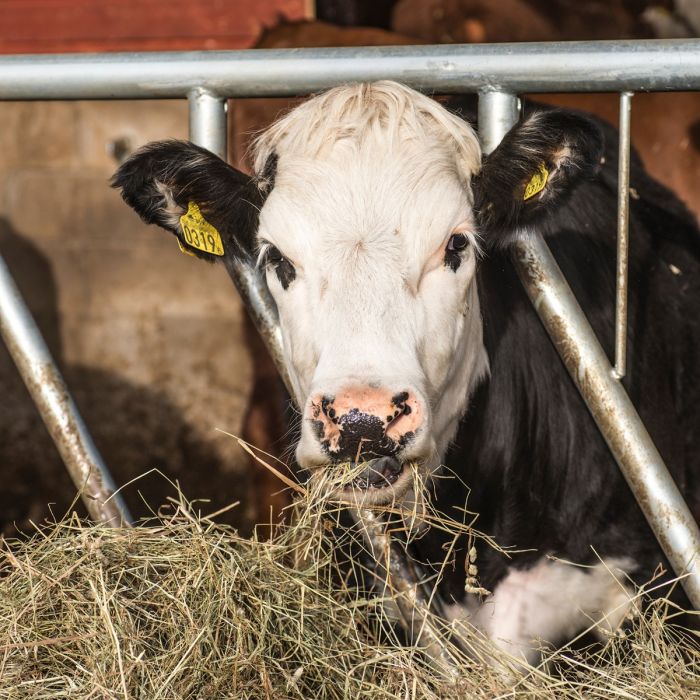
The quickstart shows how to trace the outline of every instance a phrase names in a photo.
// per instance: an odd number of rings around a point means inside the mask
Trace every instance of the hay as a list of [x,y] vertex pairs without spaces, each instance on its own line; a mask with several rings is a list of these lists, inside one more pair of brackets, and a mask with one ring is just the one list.
[[[203,698],[490,698],[499,697],[568,698],[642,698],[649,700],[692,697],[700,692],[700,661],[693,647],[666,619],[670,609],[664,602],[654,604],[626,638],[613,637],[604,649],[593,652],[565,650],[550,657],[546,665],[514,676],[504,672],[509,660],[495,653],[496,665],[482,664],[453,649],[460,668],[452,680],[435,670],[420,650],[402,645],[379,602],[356,590],[336,561],[338,543],[332,541],[333,517],[304,506],[294,525],[278,529],[271,540],[242,538],[235,531],[194,515],[186,503],[178,503],[173,514],[132,529],[113,530],[81,522],[76,517],[39,529],[31,539],[5,542],[0,557],[0,699],[111,698]],[[462,629],[463,644],[482,655],[494,654],[477,632]],[[444,635],[457,634],[455,628],[443,623]]]

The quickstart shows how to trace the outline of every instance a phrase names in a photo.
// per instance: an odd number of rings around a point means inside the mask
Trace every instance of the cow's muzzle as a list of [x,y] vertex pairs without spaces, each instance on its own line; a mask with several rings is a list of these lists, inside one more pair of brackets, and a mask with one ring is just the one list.
[[337,464],[350,462],[356,465],[379,458],[396,456],[415,440],[418,432],[423,429],[424,411],[423,402],[414,391],[404,390],[395,393],[383,388],[375,388],[369,385],[351,385],[341,389],[335,394],[315,393],[308,402],[305,413],[308,425],[313,431],[323,452],[327,455],[329,462]]

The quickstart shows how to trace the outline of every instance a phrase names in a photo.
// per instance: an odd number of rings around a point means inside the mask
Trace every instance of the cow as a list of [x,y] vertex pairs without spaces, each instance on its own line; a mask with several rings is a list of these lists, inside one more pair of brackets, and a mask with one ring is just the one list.
[[[632,137],[652,176],[672,190],[700,218],[700,191],[696,186],[700,173],[700,93],[648,93],[635,95],[631,125]],[[242,437],[268,453],[279,452],[282,445],[289,446],[282,407],[286,400],[274,364],[262,346],[252,322],[247,321],[243,341],[248,346],[253,362],[253,387],[242,429]],[[395,33],[369,27],[338,27],[319,20],[281,24],[265,31],[256,43],[256,48],[293,48],[339,46],[400,45],[421,43],[422,39]],[[302,98],[249,98],[229,101],[229,161],[244,172],[250,172],[247,155],[255,135],[272,124],[279,115],[292,109]],[[586,111],[614,123],[618,118],[619,96],[615,94],[567,93],[545,95],[538,98],[548,104]],[[280,515],[288,504],[289,492],[279,490],[278,478],[250,459],[248,478],[254,483],[259,503],[257,510],[260,520],[268,520],[271,512]],[[513,41],[517,35],[508,31],[508,22],[502,21],[507,13],[505,4],[499,3],[491,24],[486,27],[490,40]],[[526,38],[530,41],[538,37],[532,31],[538,26],[520,12],[510,12],[510,20],[517,16],[519,31],[529,32]],[[465,17],[458,21],[447,15],[439,20],[439,11],[435,16],[413,26],[421,31],[438,21],[457,28]],[[412,0],[397,5],[394,15],[395,27],[401,14],[405,19]],[[461,109],[468,115],[476,112],[476,95],[469,106],[461,103]],[[560,41],[568,37],[559,23],[559,29],[549,37]],[[577,29],[591,29],[591,23],[583,22]],[[448,41],[444,32],[432,41]],[[619,30],[622,25],[615,21],[607,25]],[[579,39],[594,38],[584,30]],[[481,41],[478,35],[469,39]],[[426,3],[421,12],[431,5]],[[674,119],[666,118],[673,112]]]
[[[577,112],[526,105],[522,119],[486,158],[460,99],[445,106],[397,82],[381,81],[340,86],[304,101],[261,134],[254,146],[254,175],[246,175],[204,149],[184,141],[155,142],[141,149],[120,167],[112,180],[126,202],[145,220],[174,234],[182,248],[203,259],[231,265],[241,259],[259,267],[278,309],[291,391],[302,415],[295,460],[312,477],[352,466],[354,476],[338,496],[378,508],[415,497],[417,488],[430,488],[443,512],[458,506],[479,513],[478,528],[512,550],[508,557],[486,545],[478,545],[480,594],[465,592],[464,566],[447,572],[439,586],[453,619],[468,619],[500,647],[527,662],[537,662],[541,643],[561,644],[592,624],[602,635],[618,628],[633,611],[632,592],[668,563],[520,285],[510,258],[515,240],[543,235],[605,348],[612,352],[614,316],[617,140],[615,129]],[[671,192],[652,179],[632,154],[630,231],[629,372],[624,384],[696,516],[699,508],[700,374],[700,236],[695,219]],[[427,553],[442,543],[431,530],[416,545]],[[435,479],[449,468],[459,479]]]

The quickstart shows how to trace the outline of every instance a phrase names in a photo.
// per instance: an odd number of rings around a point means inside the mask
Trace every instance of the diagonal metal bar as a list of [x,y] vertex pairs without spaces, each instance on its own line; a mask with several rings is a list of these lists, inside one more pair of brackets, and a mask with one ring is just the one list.
[[[678,575],[692,605],[700,611],[700,530],[674,481],[624,389],[616,377],[608,359],[547,245],[541,237],[534,236],[516,244],[515,267],[529,297],[621,470],[672,567]],[[517,96],[500,92],[479,96],[479,126],[482,131],[482,146],[485,152],[491,152],[517,120]],[[515,115],[510,124],[503,114]]]
[[74,482],[92,519],[110,526],[126,526],[132,521],[126,505],[119,494],[115,492],[115,485],[71,397],[40,332],[12,278],[6,264],[0,255],[0,333]]

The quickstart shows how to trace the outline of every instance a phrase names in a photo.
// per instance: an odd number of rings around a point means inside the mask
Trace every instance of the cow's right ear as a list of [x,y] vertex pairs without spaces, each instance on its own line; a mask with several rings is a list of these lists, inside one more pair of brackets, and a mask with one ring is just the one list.
[[599,170],[604,145],[602,132],[592,120],[573,112],[554,109],[532,113],[509,131],[495,150],[485,158],[481,171],[473,180],[474,206],[479,226],[487,245],[506,246],[524,230],[537,228],[556,209],[565,205],[567,199],[581,182],[594,177]]
[[152,143],[140,149],[121,165],[112,178],[111,185],[119,189],[125,202],[134,209],[146,223],[159,225],[176,236],[182,250],[212,262],[225,256],[252,257],[259,212],[264,200],[264,194],[251,177],[234,168],[209,151],[189,142],[172,140]]

